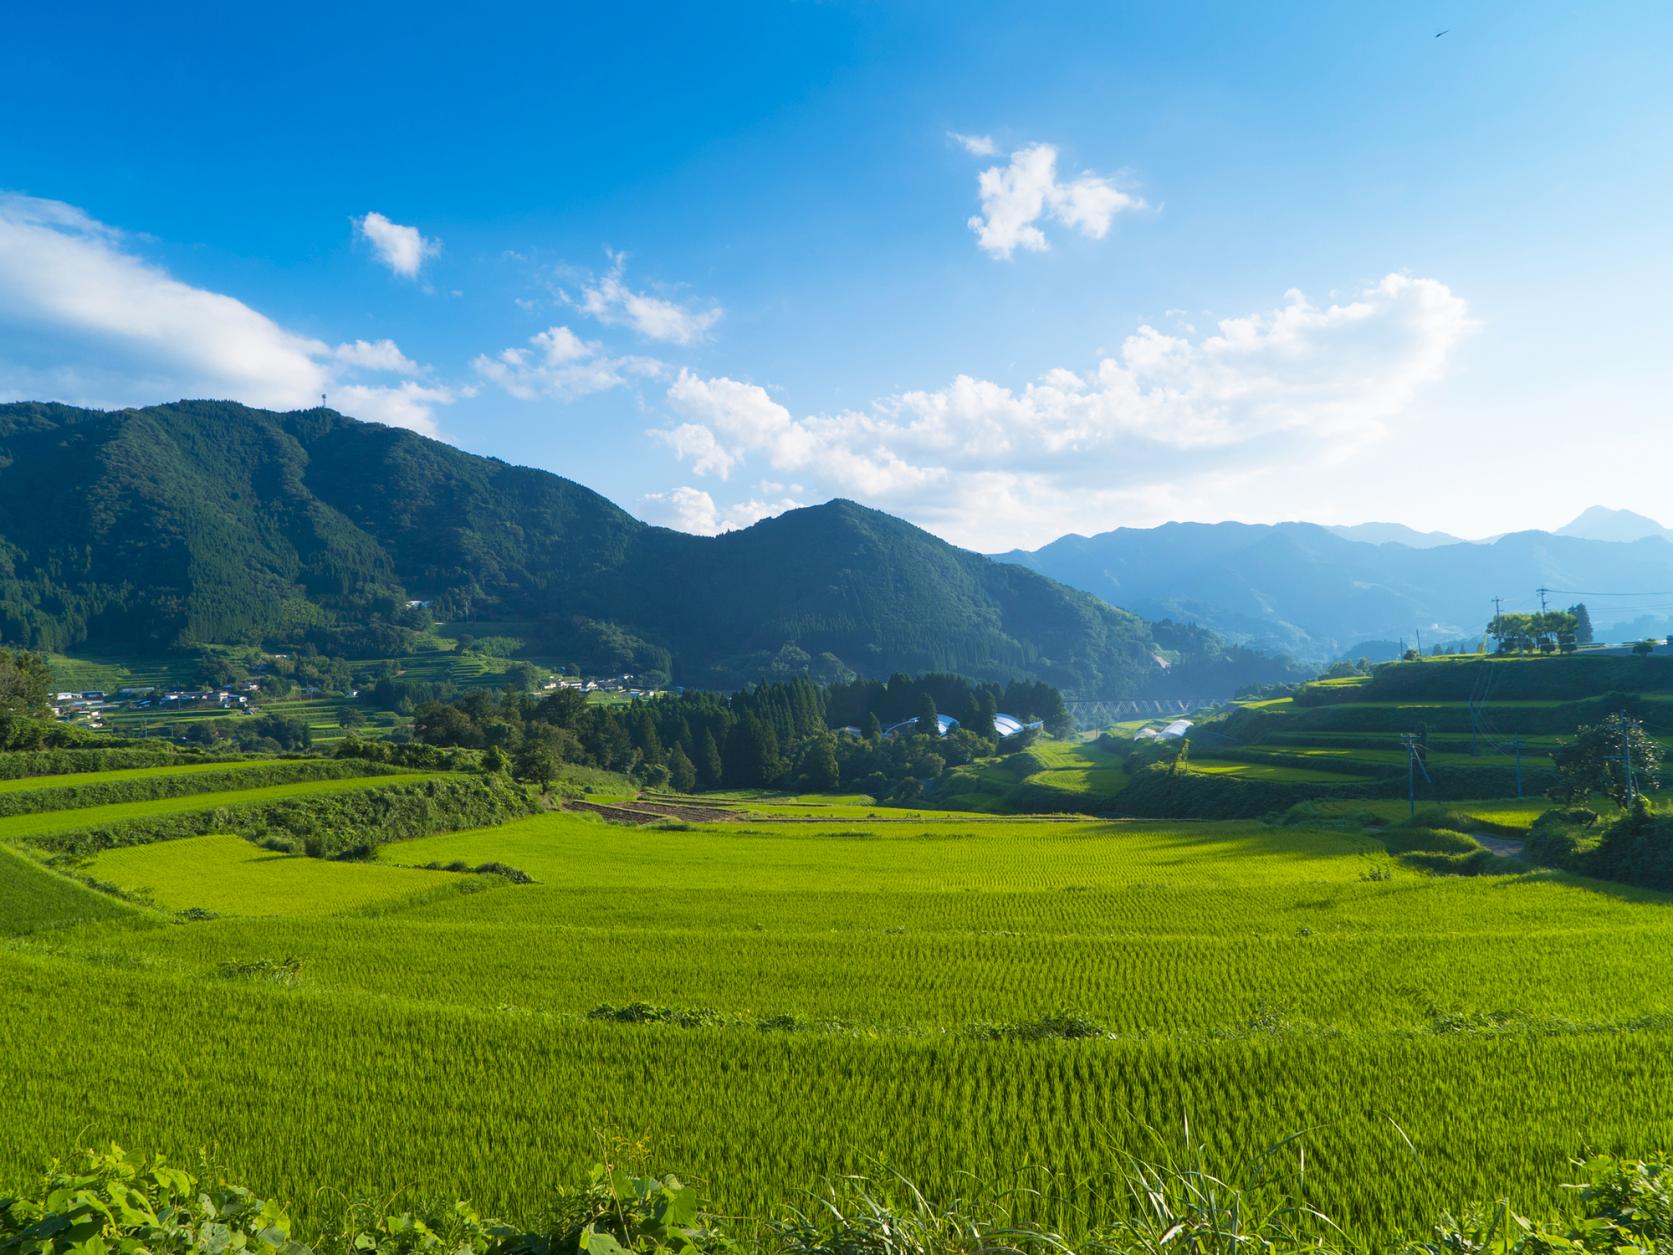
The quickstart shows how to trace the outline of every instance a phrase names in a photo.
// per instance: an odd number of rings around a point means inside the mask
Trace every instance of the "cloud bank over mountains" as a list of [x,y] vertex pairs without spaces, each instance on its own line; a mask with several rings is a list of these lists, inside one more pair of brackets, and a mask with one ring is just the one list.
[[725,481],[748,472],[794,475],[816,496],[849,495],[899,511],[966,545],[999,547],[1017,535],[1056,536],[1090,514],[1119,515],[1121,508],[1200,498],[1219,482],[1290,464],[1301,468],[1339,459],[1384,436],[1386,424],[1441,375],[1451,354],[1474,327],[1465,301],[1438,280],[1392,273],[1347,300],[1320,305],[1293,289],[1273,310],[1220,320],[1211,333],[1192,338],[1141,325],[1113,352],[1084,369],[1056,368],[1019,387],[964,373],[936,388],[881,397],[865,408],[798,416],[761,385],[682,370],[665,395],[676,422],[651,430],[695,475]]
[[[550,304],[607,330],[595,339],[560,321],[507,347],[474,353],[454,380],[385,337],[330,341],[287,327],[233,296],[190,284],[145,256],[147,243],[58,200],[0,196],[0,398],[52,398],[109,408],[195,395],[288,409],[328,402],[352,415],[439,435],[437,412],[481,393],[503,405],[546,406],[546,420],[573,421],[585,442],[587,417],[550,406],[614,405],[653,450],[634,491],[653,519],[690,531],[723,531],[805,502],[846,495],[901,514],[965,546],[992,549],[1041,542],[1095,520],[1201,513],[1202,503],[1276,473],[1306,473],[1364,451],[1438,378],[1475,325],[1465,300],[1437,279],[1393,272],[1346,297],[1319,301],[1293,289],[1269,309],[1217,320],[1203,333],[1137,325],[1116,348],[1086,362],[1068,345],[1064,362],[1023,381],[979,370],[830,412],[797,406],[779,389],[701,363],[724,312],[719,304],[644,291],[628,284],[625,253],[610,253],[610,269],[553,290]],[[982,227],[995,248],[1026,249],[1044,219],[1097,235],[1128,202],[1094,175],[1059,180],[1050,146],[1035,145],[985,172]],[[420,232],[369,213],[356,224],[396,275],[415,279],[437,246]],[[610,344],[609,332],[651,343],[655,354]],[[959,141],[975,153],[992,141],[967,135]],[[668,483],[667,467],[697,482]]]

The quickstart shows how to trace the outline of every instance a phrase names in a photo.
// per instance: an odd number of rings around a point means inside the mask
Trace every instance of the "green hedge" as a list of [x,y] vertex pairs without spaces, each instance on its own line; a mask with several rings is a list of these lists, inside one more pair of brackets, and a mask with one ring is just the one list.
[[1294,700],[1300,707],[1362,702],[1471,701],[1485,696],[1491,700],[1578,700],[1609,690],[1638,693],[1673,692],[1673,657],[1617,655],[1589,656],[1582,654],[1564,657],[1485,659],[1472,661],[1411,663],[1379,667],[1367,684],[1348,686],[1308,685],[1299,690]]
[[357,856],[385,843],[460,829],[491,826],[534,813],[538,806],[526,790],[499,776],[435,777],[408,785],[392,785],[263,803],[251,803],[140,819],[32,838],[29,843],[56,855],[78,858],[106,849],[215,833],[234,834],[272,846],[319,857]]
[[140,747],[84,748],[0,752],[0,779],[17,779],[31,777],[85,773],[214,761],[236,761],[242,756],[234,754],[194,754],[177,752],[166,745]]
[[1211,750],[1212,759],[1289,767],[1361,778],[1390,779],[1397,775],[1404,781],[1406,767],[1381,763],[1370,763],[1309,754],[1300,749],[1281,747],[1232,746],[1224,748],[1217,747]]
[[1172,772],[1167,764],[1157,764],[1138,773],[1115,798],[1110,809],[1114,813],[1138,817],[1220,819],[1255,818],[1286,809],[1302,801],[1324,798],[1348,798],[1365,796],[1365,791],[1350,784],[1256,780],[1186,771]]
[[261,766],[243,766],[233,769],[110,781],[92,781],[82,784],[0,793],[0,817],[170,798],[309,781],[399,774],[398,769],[364,762],[296,759],[276,760]]
[[[1384,706],[1341,704],[1299,709],[1288,715],[1269,715],[1260,721],[1245,720],[1236,725],[1239,740],[1256,744],[1272,733],[1321,733],[1340,732],[1387,733],[1391,738],[1425,725],[1431,732],[1467,734],[1473,730],[1468,706]],[[1493,734],[1484,740],[1501,742],[1510,735],[1570,734],[1579,726],[1625,708],[1645,722],[1647,730],[1656,735],[1673,735],[1673,702],[1644,700],[1631,691],[1593,694],[1585,699],[1519,707],[1484,707],[1480,713]]]

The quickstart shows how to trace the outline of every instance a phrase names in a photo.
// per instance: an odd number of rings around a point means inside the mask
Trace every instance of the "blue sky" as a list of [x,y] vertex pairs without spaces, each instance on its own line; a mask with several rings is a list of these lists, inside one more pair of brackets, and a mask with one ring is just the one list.
[[262,13],[219,6],[29,8],[10,15],[0,71],[0,396],[128,406],[204,394],[290,408],[326,392],[333,407],[576,478],[655,522],[708,531],[841,494],[897,512],[958,542],[990,550],[1169,518],[1402,522],[1474,535],[1559,523],[1595,501],[1663,516],[1673,358],[1666,348],[1673,102],[1664,68],[1673,10],[1656,4],[1156,5],[758,4],[639,6],[287,6]]

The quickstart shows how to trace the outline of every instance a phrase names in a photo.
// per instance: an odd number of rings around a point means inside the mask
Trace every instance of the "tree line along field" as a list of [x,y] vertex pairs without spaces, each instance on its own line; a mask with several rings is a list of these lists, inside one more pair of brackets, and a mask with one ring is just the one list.
[[[25,1183],[48,1158],[105,1139],[187,1160],[205,1146],[237,1177],[321,1224],[340,1193],[447,1203],[464,1196],[498,1216],[533,1217],[556,1184],[578,1180],[609,1137],[648,1140],[655,1164],[700,1178],[721,1211],[758,1216],[835,1174],[900,1172],[944,1199],[982,1182],[1037,1188],[1025,1207],[1069,1229],[1122,1197],[1099,1180],[1188,1121],[1216,1164],[1305,1130],[1307,1198],[1369,1240],[1429,1223],[1442,1209],[1507,1194],[1523,1210],[1551,1210],[1572,1156],[1591,1149],[1646,1154],[1673,1128],[1673,993],[1661,975],[1673,930],[1663,896],[1548,873],[1446,878],[1408,868],[1371,835],[1339,823],[1141,822],[887,810],[861,800],[725,797],[714,821],[623,826],[571,811],[499,812],[484,826],[444,790],[423,822],[392,825],[355,861],[315,858],[274,845],[269,811],[198,793],[164,800],[229,818],[229,828],[149,841],[79,842],[97,808],[53,809],[68,788],[36,779],[36,811],[0,829],[0,1073],[8,1095],[0,1190]],[[428,787],[477,788],[441,775],[294,780],[324,828],[352,788],[419,798]],[[1045,747],[1031,769],[1089,782],[1105,761]],[[84,783],[136,788],[151,776],[89,772]]]

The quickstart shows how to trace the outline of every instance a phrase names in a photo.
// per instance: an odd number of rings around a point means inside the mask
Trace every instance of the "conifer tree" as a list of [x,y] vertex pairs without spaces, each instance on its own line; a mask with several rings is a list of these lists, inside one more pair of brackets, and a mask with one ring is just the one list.
[[699,784],[705,788],[719,788],[723,781],[723,765],[720,753],[712,731],[705,729],[698,747],[698,752],[695,764]]
[[675,790],[682,793],[689,793],[695,788],[697,781],[697,770],[682,746],[676,743],[669,755],[667,764],[670,776],[670,781]]

